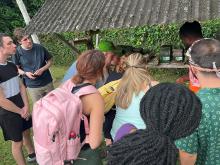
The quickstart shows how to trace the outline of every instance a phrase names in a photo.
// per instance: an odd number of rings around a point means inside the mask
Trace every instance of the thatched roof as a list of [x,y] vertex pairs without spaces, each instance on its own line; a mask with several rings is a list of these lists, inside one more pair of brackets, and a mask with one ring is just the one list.
[[50,33],[57,32],[55,33],[70,31],[85,31],[101,29],[121,28],[134,27],[145,25],[160,24],[179,22],[183,22],[187,20],[197,20],[201,21],[206,20],[220,18],[220,0],[47,0],[42,7],[32,19],[27,29],[28,32],[43,33]]

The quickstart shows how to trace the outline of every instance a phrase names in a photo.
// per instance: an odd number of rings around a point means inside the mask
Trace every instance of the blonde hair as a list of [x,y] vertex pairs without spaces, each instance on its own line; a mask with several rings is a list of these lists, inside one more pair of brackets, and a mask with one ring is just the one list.
[[138,95],[139,93],[142,89],[143,84],[146,83],[146,85],[149,85],[151,78],[147,70],[147,63],[145,59],[142,55],[138,53],[135,53],[128,56],[126,64],[126,69],[124,74],[118,86],[116,93],[116,103],[115,101],[116,106],[118,106],[125,109],[130,105],[133,95],[134,94]]

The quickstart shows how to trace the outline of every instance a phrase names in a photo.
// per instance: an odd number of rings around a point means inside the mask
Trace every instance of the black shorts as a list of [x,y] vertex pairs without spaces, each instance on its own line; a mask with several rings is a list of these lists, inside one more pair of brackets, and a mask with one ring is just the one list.
[[13,142],[18,142],[22,141],[23,135],[22,136],[23,131],[24,131],[32,127],[32,120],[31,118],[27,121],[24,119],[18,114],[14,113],[7,113],[9,114],[0,115],[0,126],[2,129],[5,141],[10,140],[15,141]]

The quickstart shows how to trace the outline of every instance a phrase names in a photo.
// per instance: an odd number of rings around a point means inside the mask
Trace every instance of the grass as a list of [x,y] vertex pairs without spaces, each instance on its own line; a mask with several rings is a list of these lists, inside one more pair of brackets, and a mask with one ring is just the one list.
[[[180,76],[188,72],[184,69],[152,69],[151,68],[150,73],[155,79],[156,80],[162,82],[175,82],[176,79]],[[0,129],[0,165],[12,165],[16,164],[11,154],[11,146],[10,142],[5,142],[3,138],[2,132]],[[51,68],[51,72],[54,80],[54,84],[56,88],[57,87],[62,79],[67,69],[67,67],[54,66],[52,67]],[[32,103],[30,105],[32,108]]]

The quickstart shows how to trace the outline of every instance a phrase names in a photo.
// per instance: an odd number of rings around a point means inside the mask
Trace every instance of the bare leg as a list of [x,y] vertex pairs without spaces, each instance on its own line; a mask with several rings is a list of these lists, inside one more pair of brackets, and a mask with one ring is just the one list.
[[28,129],[24,131],[23,134],[23,142],[26,149],[28,153],[29,154],[30,154],[34,153],[34,149],[33,144],[30,137],[30,129]]
[[18,165],[26,165],[26,164],[22,150],[22,144],[23,146],[22,142],[23,143],[22,141],[18,142],[16,142],[12,141],[12,154],[17,164]]

